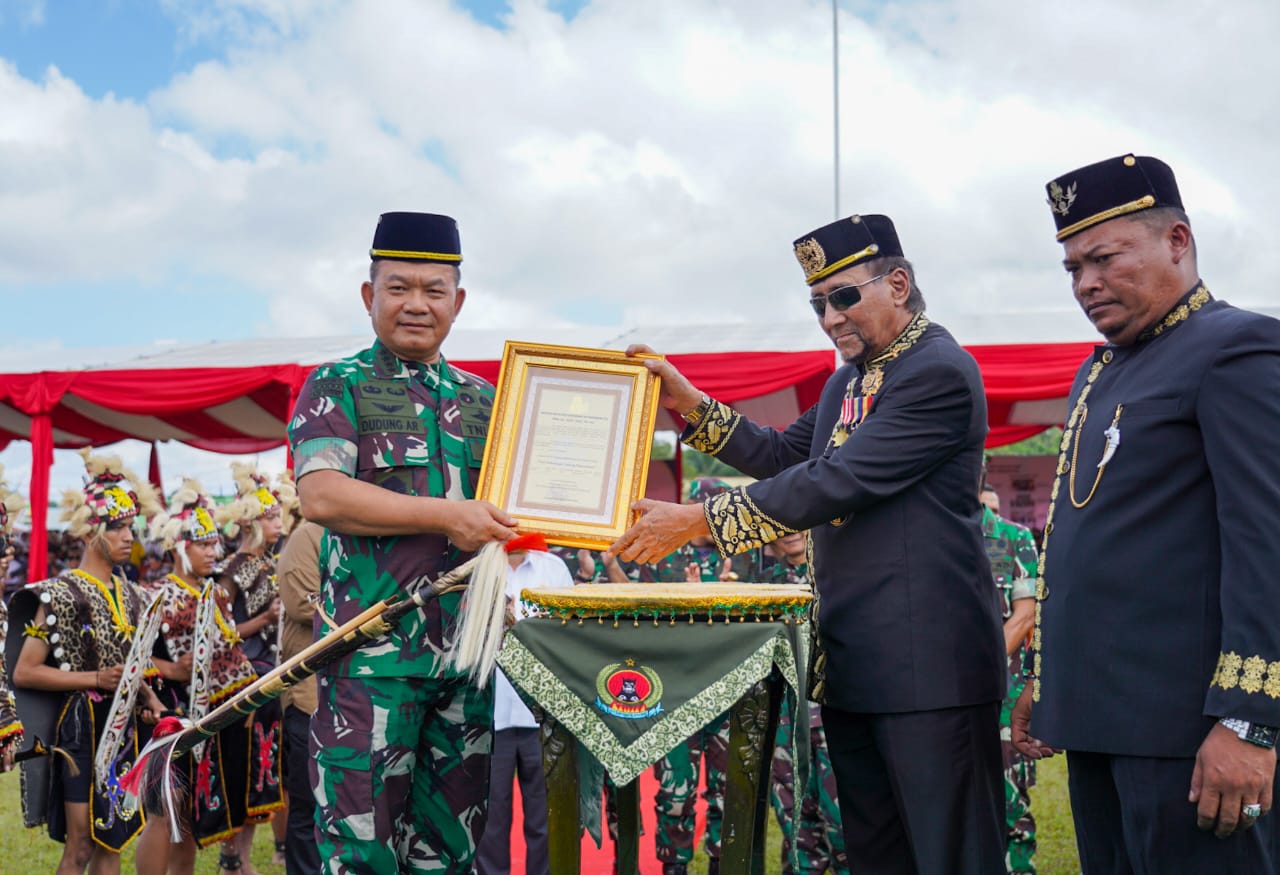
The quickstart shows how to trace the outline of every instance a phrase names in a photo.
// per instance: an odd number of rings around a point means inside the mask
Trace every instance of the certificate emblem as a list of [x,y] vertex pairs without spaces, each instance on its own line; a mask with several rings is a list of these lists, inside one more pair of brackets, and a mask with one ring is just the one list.
[[649,667],[634,665],[634,660],[628,659],[625,664],[615,663],[607,665],[599,672],[596,683],[597,697],[595,704],[598,709],[611,716],[626,719],[638,719],[655,716],[663,712],[661,701],[663,686],[658,673]]

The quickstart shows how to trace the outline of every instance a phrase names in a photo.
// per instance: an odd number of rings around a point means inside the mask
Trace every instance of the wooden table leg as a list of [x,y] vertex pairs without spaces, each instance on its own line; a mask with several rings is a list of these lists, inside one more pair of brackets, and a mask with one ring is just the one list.
[[782,681],[776,669],[768,678],[757,683],[730,709],[730,729],[727,760],[725,806],[721,840],[721,875],[764,875],[766,822],[772,757],[782,696]]
[[616,788],[618,823],[618,837],[616,849],[619,875],[639,875],[639,845],[640,821],[639,780],[635,779],[627,784]]
[[546,780],[548,815],[548,840],[551,871],[560,875],[575,875],[580,872],[581,842],[581,829],[579,821],[579,787],[577,761],[577,741],[568,731],[547,717],[542,725],[543,765]]

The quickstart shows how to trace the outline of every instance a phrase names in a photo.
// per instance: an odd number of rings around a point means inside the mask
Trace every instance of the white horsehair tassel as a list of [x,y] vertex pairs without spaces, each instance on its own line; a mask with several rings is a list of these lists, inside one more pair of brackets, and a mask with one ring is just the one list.
[[509,566],[506,553],[499,542],[490,542],[479,551],[476,564],[461,600],[461,618],[456,636],[448,656],[448,664],[456,670],[469,673],[470,680],[479,688],[484,689],[492,678],[503,636],[506,599],[506,583]]

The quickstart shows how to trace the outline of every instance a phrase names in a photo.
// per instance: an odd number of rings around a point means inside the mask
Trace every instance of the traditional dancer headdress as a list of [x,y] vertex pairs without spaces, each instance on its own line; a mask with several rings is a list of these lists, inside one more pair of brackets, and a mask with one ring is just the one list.
[[3,476],[4,472],[3,466],[0,466],[0,553],[8,547],[8,537],[11,531],[13,518],[25,507],[26,501],[20,493],[10,490]]
[[[237,498],[228,504],[219,506],[216,515],[217,522],[230,537],[240,536],[244,527],[249,529],[243,543],[252,548],[260,546],[264,539],[259,521],[264,517],[283,513],[284,508],[280,492],[270,488],[269,479],[249,463],[234,462],[231,466],[237,489]],[[296,498],[296,490],[290,485],[289,492]]]
[[81,491],[69,490],[63,493],[61,519],[68,523],[68,533],[75,538],[100,537],[109,524],[128,522],[139,516],[150,517],[162,509],[158,492],[148,481],[125,468],[119,456],[95,456],[88,447],[79,452],[84,459],[89,481]]
[[283,515],[283,531],[285,536],[289,535],[296,526],[304,519],[301,513],[299,500],[292,470],[288,468],[278,476],[275,493],[282,507]]
[[172,552],[186,574],[191,572],[190,561],[186,554],[185,545],[192,542],[216,541],[222,543],[214,517],[214,505],[198,481],[185,477],[182,485],[170,498],[168,511],[157,514],[151,521],[147,539],[164,552]]

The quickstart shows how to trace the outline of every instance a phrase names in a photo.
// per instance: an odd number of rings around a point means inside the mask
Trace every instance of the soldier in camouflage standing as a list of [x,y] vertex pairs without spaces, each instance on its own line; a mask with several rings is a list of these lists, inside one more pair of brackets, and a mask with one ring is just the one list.
[[995,583],[1000,595],[1010,673],[1009,692],[1002,706],[1000,724],[1005,780],[1007,839],[1006,846],[1006,867],[1009,874],[1036,873],[1033,858],[1036,849],[1035,824],[1030,808],[1029,789],[1035,784],[1035,762],[1024,757],[1014,747],[1011,740],[1010,719],[1013,705],[1025,684],[1022,668],[1027,636],[1034,622],[1035,577],[1038,559],[1034,538],[1031,531],[999,516],[999,498],[992,485],[983,482],[979,496],[983,506],[982,528]]
[[[321,545],[321,611],[335,623],[344,623],[378,601],[412,592],[425,580],[459,565],[486,542],[510,540],[515,521],[492,504],[474,500],[494,393],[489,383],[446,362],[440,349],[467,296],[459,285],[461,253],[455,221],[444,215],[388,212],[380,218],[371,250],[370,278],[360,289],[377,339],[371,348],[315,370],[303,388],[289,428],[303,515],[328,530]],[[449,593],[404,619],[398,628],[318,674],[318,707],[312,721],[311,751],[321,860],[327,873],[468,873],[484,826],[491,742],[492,686],[480,691],[443,663],[455,631],[460,595]]]
[[[771,772],[770,800],[782,834],[781,855],[784,875],[817,875],[828,872],[838,875],[850,875],[836,791],[835,776],[831,766],[821,719],[821,706],[809,701],[809,748],[811,759],[808,780],[801,803],[799,822],[793,820],[795,785],[794,765],[791,758],[792,719],[786,709],[781,712]],[[778,562],[768,568],[760,582],[771,584],[810,585],[806,533],[797,531],[771,543]],[[798,869],[792,866],[793,846],[796,850]]]

